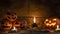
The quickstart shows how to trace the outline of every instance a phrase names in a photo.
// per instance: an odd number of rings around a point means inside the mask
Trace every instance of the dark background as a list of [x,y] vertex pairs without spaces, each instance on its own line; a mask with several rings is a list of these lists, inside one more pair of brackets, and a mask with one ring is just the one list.
[[[59,17],[60,19],[60,1],[58,0],[0,0],[0,17],[1,19],[3,15],[7,12],[15,13],[13,12],[17,13],[18,16],[31,16],[35,17],[33,16],[40,17]],[[38,19],[37,18],[37,23],[40,23],[40,20]],[[31,22],[33,22],[31,18],[30,21]],[[42,22],[43,21],[41,21],[41,22]],[[40,27],[40,24],[39,25]],[[39,33],[40,33],[40,32],[39,31]],[[54,34],[55,34],[55,33],[54,32]]]
[[6,12],[12,12],[12,13],[16,12],[18,16],[35,16],[42,17],[40,16],[45,17],[49,17],[47,16],[52,17],[52,16],[55,17],[60,17],[60,1],[58,0],[0,0],[0,16],[1,18],[3,14],[4,15]]

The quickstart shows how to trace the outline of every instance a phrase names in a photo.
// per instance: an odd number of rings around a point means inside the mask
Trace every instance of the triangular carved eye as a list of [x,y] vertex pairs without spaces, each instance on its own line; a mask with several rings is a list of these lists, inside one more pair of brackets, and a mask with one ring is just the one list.
[[7,15],[11,15],[11,13],[7,12]]
[[10,17],[8,15],[7,17],[10,19]]
[[56,18],[52,20],[54,21],[58,20],[56,19]]
[[45,23],[49,23],[49,19],[46,19],[44,23],[47,24]]
[[47,18],[46,21],[49,21]]
[[16,17],[13,17],[13,19],[16,19]]
[[16,23],[14,24],[18,24],[20,23]]

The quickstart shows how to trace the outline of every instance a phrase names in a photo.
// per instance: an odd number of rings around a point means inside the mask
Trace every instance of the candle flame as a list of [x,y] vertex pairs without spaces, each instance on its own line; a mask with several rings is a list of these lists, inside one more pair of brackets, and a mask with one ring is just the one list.
[[57,28],[59,28],[59,25],[57,25]]
[[56,30],[60,30],[59,26],[58,24]]
[[18,30],[14,27],[12,30],[15,31],[13,30]]
[[36,17],[34,17],[34,23],[36,23]]

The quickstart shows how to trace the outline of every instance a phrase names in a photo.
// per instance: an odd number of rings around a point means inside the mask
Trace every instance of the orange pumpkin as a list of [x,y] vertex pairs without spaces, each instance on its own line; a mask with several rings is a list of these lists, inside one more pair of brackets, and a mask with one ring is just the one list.
[[24,20],[19,21],[21,20],[17,21],[18,22],[14,23],[14,27],[18,28],[16,29],[19,30],[23,30],[25,28],[26,24]]
[[16,20],[17,18],[17,17],[16,13],[9,13],[9,12],[4,16],[3,17],[3,18],[8,20],[11,21],[11,22]]
[[57,18],[48,18],[50,19],[46,19],[44,23],[45,23],[46,27],[47,28],[51,29],[56,27],[57,23]]
[[16,27],[17,30],[21,30],[20,26],[20,22],[15,22],[13,27]]
[[2,23],[2,30],[7,31],[11,29],[12,27],[12,23],[8,22],[10,21],[6,21]]

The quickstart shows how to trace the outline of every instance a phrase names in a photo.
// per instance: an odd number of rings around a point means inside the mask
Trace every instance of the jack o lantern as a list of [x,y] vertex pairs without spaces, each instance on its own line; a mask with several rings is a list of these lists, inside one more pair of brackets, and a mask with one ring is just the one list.
[[18,30],[22,29],[20,27],[20,22],[15,22],[13,27],[14,27]]
[[57,23],[57,19],[55,18],[48,18],[50,19],[46,19],[44,23],[45,23],[46,27],[47,28],[51,29],[56,27]]
[[17,18],[17,17],[16,13],[12,13],[8,12],[4,17],[3,15],[3,18],[9,20],[11,22],[16,20]]
[[12,23],[9,22],[9,21],[5,21],[1,23],[2,25],[2,30],[7,31],[11,29],[12,27]]
[[25,21],[18,21],[14,23],[13,26],[14,27],[18,30],[23,30],[25,27]]

